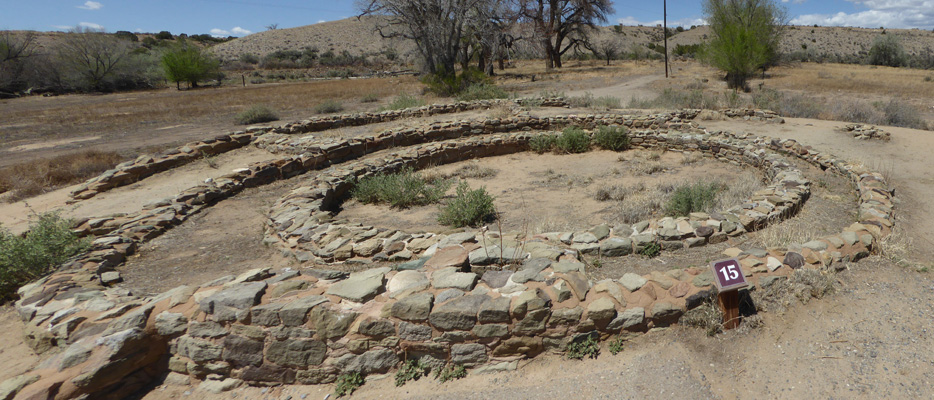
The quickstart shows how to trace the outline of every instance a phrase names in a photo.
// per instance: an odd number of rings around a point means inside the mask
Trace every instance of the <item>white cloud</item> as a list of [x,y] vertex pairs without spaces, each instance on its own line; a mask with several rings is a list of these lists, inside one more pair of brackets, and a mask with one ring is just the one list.
[[790,2],[794,4],[802,4],[808,0],[782,0],[782,3],[788,3]]
[[101,25],[96,23],[84,22],[79,22],[78,27],[94,30],[104,31],[104,26]]
[[324,20],[318,20],[317,23],[323,23],[327,21]]
[[98,10],[102,8],[103,4],[99,2],[91,1],[86,1],[83,6],[75,6],[78,8],[88,10]]
[[[651,27],[658,25],[662,25],[664,21],[663,20],[645,21],[641,21],[631,16],[630,16],[617,19],[617,23],[627,26],[635,26],[639,25]],[[705,25],[706,23],[705,19],[695,18],[685,18],[677,20],[668,20],[668,27],[670,28],[680,26],[685,27]]]
[[835,14],[811,14],[801,15],[793,19],[790,23],[800,25],[851,26],[873,28],[879,27],[902,28],[916,28],[929,29],[934,28],[934,4],[929,0],[846,0],[860,7],[868,8],[868,10],[851,13],[839,12]]
[[237,26],[230,30],[226,30],[217,28],[212,29],[208,32],[213,36],[219,37],[234,36],[243,36],[248,35],[252,33],[252,31],[245,29],[241,27]]

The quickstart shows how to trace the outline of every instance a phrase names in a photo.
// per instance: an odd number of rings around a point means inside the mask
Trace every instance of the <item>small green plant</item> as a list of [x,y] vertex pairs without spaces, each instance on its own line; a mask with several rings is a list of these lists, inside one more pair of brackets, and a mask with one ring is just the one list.
[[717,183],[698,182],[698,183],[680,186],[675,189],[665,208],[665,214],[672,216],[686,216],[693,212],[705,211],[714,204],[717,195],[723,188],[721,184]]
[[350,395],[365,383],[364,377],[358,372],[352,372],[350,373],[343,374],[337,377],[334,395],[337,397],[342,397],[345,395]]
[[510,96],[506,91],[492,83],[484,82],[470,85],[456,96],[457,100],[462,101],[497,99],[506,98]]
[[422,106],[424,105],[424,101],[414,96],[403,93],[397,96],[385,106],[380,108],[379,111],[394,110],[398,110]]
[[557,138],[555,144],[556,151],[570,154],[587,152],[590,148],[590,138],[580,127],[566,127],[563,131]]
[[38,221],[32,224],[25,236],[15,235],[0,226],[0,301],[14,298],[16,289],[25,284],[41,277],[52,271],[54,267],[66,261],[69,257],[87,250],[89,246],[88,241],[80,239],[71,229],[72,222],[54,213],[40,214]]
[[652,242],[647,245],[640,250],[639,253],[644,256],[649,258],[653,258],[659,255],[661,250],[661,246],[656,242]]
[[628,150],[630,143],[630,139],[628,135],[628,132],[625,127],[617,126],[613,127],[607,126],[599,126],[593,136],[593,141],[601,148],[614,151],[619,151]]
[[371,103],[376,102],[380,99],[379,98],[376,94],[371,93],[362,97],[360,100],[361,103]]
[[608,347],[609,350],[612,355],[616,355],[624,350],[624,341],[620,334],[616,339],[609,342]]
[[421,360],[407,360],[397,372],[395,376],[395,385],[398,387],[405,385],[408,381],[417,380],[429,373],[431,368]]
[[587,336],[585,340],[573,341],[568,344],[566,356],[570,359],[581,360],[587,357],[592,359],[596,359],[600,351],[598,341],[592,336]]
[[531,138],[529,141],[529,145],[531,150],[537,152],[535,153],[541,154],[553,150],[556,144],[557,140],[557,135],[547,134],[543,134]]
[[448,364],[443,368],[435,370],[435,378],[442,383],[452,380],[459,379],[463,378],[467,376],[467,372],[466,368],[462,365],[456,365]]
[[333,100],[327,100],[322,103],[318,104],[315,108],[315,112],[319,114],[324,114],[335,113],[343,111],[344,107],[340,102]]
[[243,125],[247,125],[268,122],[275,121],[279,119],[278,115],[268,107],[264,105],[255,105],[237,114],[235,118],[237,124]]
[[386,174],[380,174],[360,179],[351,191],[351,196],[360,202],[366,204],[378,203],[388,204],[396,208],[407,208],[413,206],[438,203],[453,183],[453,181],[440,179],[428,180],[416,174],[412,168],[406,168],[399,172]]
[[494,198],[486,192],[484,187],[475,190],[471,190],[468,184],[463,180],[456,189],[456,196],[446,205],[442,207],[438,219],[439,223],[456,227],[473,226],[477,226],[484,222],[495,219],[496,215],[495,207],[493,203]]

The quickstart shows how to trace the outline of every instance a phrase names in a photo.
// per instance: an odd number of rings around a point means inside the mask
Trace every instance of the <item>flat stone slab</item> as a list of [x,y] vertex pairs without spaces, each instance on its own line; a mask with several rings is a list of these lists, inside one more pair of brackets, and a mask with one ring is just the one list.
[[477,274],[473,273],[457,272],[457,268],[453,267],[450,267],[435,271],[432,275],[431,283],[434,288],[439,289],[452,288],[469,291],[474,287],[478,279]]
[[476,323],[478,314],[482,305],[491,299],[486,295],[468,295],[450,301],[434,308],[429,317],[429,321],[431,325],[440,330],[448,331],[453,330],[471,330]]
[[217,292],[200,302],[199,306],[202,311],[206,313],[213,313],[216,306],[220,305],[233,308],[240,310],[250,308],[258,303],[267,286],[266,282],[250,282],[232,285]]
[[639,275],[632,273],[625,273],[619,280],[620,284],[624,286],[629,291],[633,292],[639,289],[645,285],[648,281],[644,278]]
[[427,277],[423,273],[412,270],[405,270],[397,273],[388,281],[387,290],[391,298],[403,292],[410,291],[420,291],[428,288],[430,283]]
[[390,269],[386,267],[354,273],[347,279],[334,284],[327,290],[326,294],[337,296],[344,299],[360,303],[368,301],[380,293],[383,288],[385,275]]

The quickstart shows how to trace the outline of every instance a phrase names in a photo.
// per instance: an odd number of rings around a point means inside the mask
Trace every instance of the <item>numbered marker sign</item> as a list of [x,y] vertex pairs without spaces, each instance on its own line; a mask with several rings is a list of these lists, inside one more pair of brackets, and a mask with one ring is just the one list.
[[711,265],[712,270],[715,278],[715,282],[720,292],[734,290],[748,286],[741,269],[740,264],[737,259],[733,258],[724,260],[714,261]]

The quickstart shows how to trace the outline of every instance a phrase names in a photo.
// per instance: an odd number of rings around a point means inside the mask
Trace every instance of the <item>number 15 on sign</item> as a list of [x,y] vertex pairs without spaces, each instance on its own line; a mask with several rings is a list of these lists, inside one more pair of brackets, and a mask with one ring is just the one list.
[[712,271],[715,278],[714,280],[720,292],[733,290],[748,286],[741,269],[740,264],[736,258],[716,261],[711,264]]

